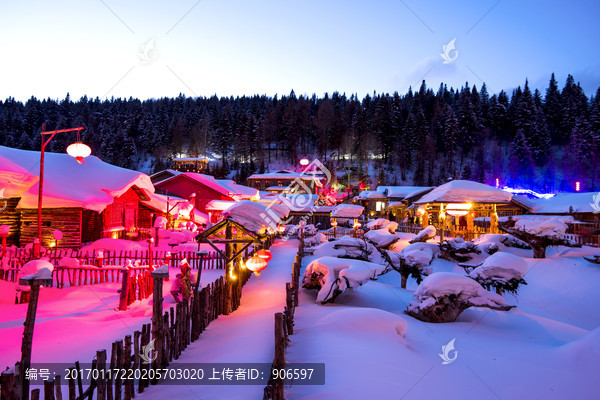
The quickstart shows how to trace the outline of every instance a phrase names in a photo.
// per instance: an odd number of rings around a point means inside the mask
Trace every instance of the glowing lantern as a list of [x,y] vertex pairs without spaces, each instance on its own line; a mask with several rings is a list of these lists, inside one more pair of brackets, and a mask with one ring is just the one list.
[[464,204],[462,203],[451,203],[447,205],[446,210],[447,214],[455,217],[459,217],[467,215],[473,204],[469,203]]
[[267,263],[266,259],[259,257],[255,255],[251,257],[247,260],[245,264],[247,269],[248,269],[253,272],[256,276],[260,276],[260,271],[264,270],[267,266],[268,263]]
[[419,216],[420,216],[424,215],[425,211],[425,209],[423,207],[419,207],[416,211],[416,215]]
[[496,178],[495,180],[495,184],[496,188],[499,188],[499,178]]
[[331,226],[335,228],[335,226],[336,228],[338,224],[336,220],[332,220],[331,222]]
[[283,234],[285,231],[286,230],[286,226],[284,225],[279,225],[277,228],[278,232],[281,234]]
[[359,222],[355,222],[353,226],[354,229],[357,229],[361,227],[361,223]]
[[299,161],[300,165],[305,166],[307,166],[309,164],[309,160],[305,158],[304,158]]
[[76,159],[79,164],[84,163],[84,158],[88,157],[91,153],[90,147],[85,144],[81,142],[75,142],[68,146],[66,150],[68,154]]
[[261,249],[255,253],[255,255],[267,261],[267,264],[272,258],[272,253],[268,250]]

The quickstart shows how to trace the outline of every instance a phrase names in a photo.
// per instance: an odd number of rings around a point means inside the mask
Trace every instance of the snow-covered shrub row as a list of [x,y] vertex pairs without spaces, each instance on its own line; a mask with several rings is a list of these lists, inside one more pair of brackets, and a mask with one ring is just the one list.
[[430,239],[434,238],[437,232],[436,228],[434,226],[430,225],[429,225],[418,233],[409,243],[425,242]]
[[526,262],[521,258],[513,254],[502,252],[498,252],[489,257],[479,266],[470,273],[469,277],[475,280],[482,285],[488,285],[493,287],[500,291],[502,290],[514,293],[516,293],[519,284],[526,284],[523,278],[527,272],[528,268]]

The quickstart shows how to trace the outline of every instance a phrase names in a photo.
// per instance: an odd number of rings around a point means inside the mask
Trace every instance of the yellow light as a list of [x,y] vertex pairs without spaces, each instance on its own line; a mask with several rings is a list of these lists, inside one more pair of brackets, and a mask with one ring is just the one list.
[[118,237],[118,235],[115,231],[112,235],[113,240],[114,239],[117,239]]
[[237,275],[236,277],[233,272],[233,267],[232,265],[229,269],[229,277],[234,280],[237,279]]
[[240,267],[240,268],[245,270],[246,268],[245,262],[243,261],[242,260]]
[[80,164],[83,163],[83,159],[87,157],[91,154],[91,150],[89,146],[81,142],[75,142],[68,146],[66,150],[69,155],[75,158]]

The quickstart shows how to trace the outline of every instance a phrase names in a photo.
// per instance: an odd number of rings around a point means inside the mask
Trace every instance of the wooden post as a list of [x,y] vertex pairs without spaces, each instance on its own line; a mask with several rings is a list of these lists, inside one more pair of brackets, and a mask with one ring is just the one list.
[[63,399],[62,395],[61,380],[61,375],[56,375],[54,378],[54,382],[55,396],[56,400],[61,400]]
[[106,400],[106,388],[107,390],[105,377],[106,363],[106,351],[107,350],[103,349],[96,352],[96,367],[98,371],[98,379],[96,380],[97,390],[97,395],[96,400]]
[[[122,366],[126,371],[132,368],[131,356],[132,344],[132,339],[130,335],[126,335],[124,341],[124,349],[122,362]],[[133,380],[125,380],[124,396],[124,400],[131,400],[134,392]]]
[[[275,316],[274,332],[275,338],[275,355],[273,365],[274,363],[275,368],[282,368],[285,364],[285,351],[286,341],[284,329],[285,322],[284,321],[285,318],[283,313],[276,313]],[[277,379],[275,382],[275,387],[274,400],[284,400],[284,383],[283,379]]]
[[122,284],[121,288],[119,306],[119,310],[123,311],[127,310],[128,297],[129,285],[128,287],[129,281],[129,270],[126,265],[122,269],[122,278],[121,282]]
[[[223,314],[226,315],[230,314],[232,310],[231,306],[232,302],[232,287],[233,283],[229,276],[229,272],[234,266],[234,262],[232,259],[235,250],[234,245],[227,241],[226,246],[226,255],[227,261],[225,273],[225,282],[224,299],[224,303]],[[226,227],[226,239],[229,240],[233,239],[233,227],[229,222]]]
[[151,276],[154,282],[153,287],[153,302],[152,325],[152,335],[154,340],[155,352],[157,352],[157,356],[153,361],[153,368],[161,368],[167,365],[166,355],[164,353],[164,345],[163,316],[163,279],[168,276],[168,272],[162,272],[158,270],[151,271]]
[[[30,296],[26,318],[24,324],[24,329],[21,350],[20,376],[24,377],[25,372],[30,368],[31,362],[31,356],[33,335],[39,295],[40,286],[52,287],[52,279],[19,279],[19,285],[26,285],[30,286]],[[23,378],[21,381],[21,400],[29,400],[29,380]]]
[[[74,379],[70,379],[68,380],[69,400],[76,400],[76,396],[75,381]],[[70,371],[70,375],[73,376],[74,374],[75,369],[71,368]]]
[[18,390],[16,386],[15,375],[14,371],[7,370],[2,372],[1,376],[2,380],[2,384],[0,387],[0,399],[5,400],[12,400],[17,399]]

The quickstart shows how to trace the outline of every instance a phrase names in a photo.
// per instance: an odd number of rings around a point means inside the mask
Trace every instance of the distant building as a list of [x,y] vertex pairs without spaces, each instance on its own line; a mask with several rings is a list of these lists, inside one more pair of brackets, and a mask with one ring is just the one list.
[[179,158],[174,158],[172,161],[172,169],[182,172],[187,172],[204,173],[208,172],[209,159],[204,157],[183,157]]
[[261,191],[267,191],[279,193],[300,193],[319,194],[319,189],[326,180],[325,176],[321,174],[310,174],[297,172],[293,172],[285,170],[261,174],[254,174],[247,178],[247,184],[252,187]]

